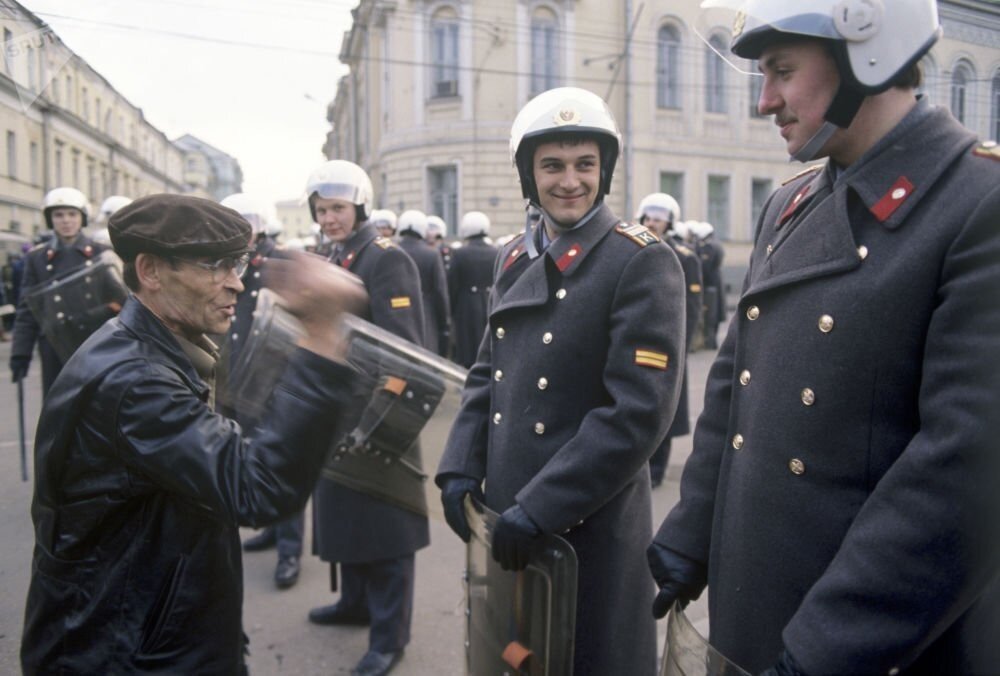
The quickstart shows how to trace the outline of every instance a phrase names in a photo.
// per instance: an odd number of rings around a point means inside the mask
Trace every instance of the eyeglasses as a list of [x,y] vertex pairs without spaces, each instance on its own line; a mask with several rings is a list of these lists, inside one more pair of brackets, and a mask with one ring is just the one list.
[[211,272],[213,281],[216,282],[226,278],[231,272],[235,272],[238,277],[242,277],[246,271],[251,259],[250,254],[245,254],[238,256],[230,256],[221,258],[212,262],[205,262],[182,258],[173,258],[176,260],[196,266]]

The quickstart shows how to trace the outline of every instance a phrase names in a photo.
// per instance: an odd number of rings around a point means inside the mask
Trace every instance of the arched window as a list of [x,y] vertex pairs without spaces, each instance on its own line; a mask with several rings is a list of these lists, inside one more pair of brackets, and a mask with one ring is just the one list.
[[531,95],[535,95],[552,88],[558,86],[560,69],[559,50],[558,18],[552,10],[546,7],[537,7],[533,13],[531,21]]
[[720,113],[727,113],[726,96],[726,62],[719,54],[724,52],[727,48],[724,41],[719,35],[710,38],[709,45],[705,49],[705,97],[705,108],[707,112]]
[[990,133],[993,140],[1000,139],[1000,70],[994,76],[991,83],[991,114]]
[[966,122],[968,101],[969,96],[968,87],[973,78],[972,70],[968,63],[961,61],[955,65],[952,73],[950,102],[951,112],[958,121],[964,124]]
[[431,81],[431,98],[459,96],[459,79],[458,75],[459,57],[459,22],[455,10],[449,7],[443,7],[435,12],[430,23]]
[[681,107],[680,84],[680,38],[677,28],[666,24],[659,29],[657,37],[657,107],[678,109]]

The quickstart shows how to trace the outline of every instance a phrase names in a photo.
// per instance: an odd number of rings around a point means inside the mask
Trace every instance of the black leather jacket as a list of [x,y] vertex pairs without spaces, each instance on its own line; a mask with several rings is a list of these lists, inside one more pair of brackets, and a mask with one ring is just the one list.
[[242,672],[246,638],[241,630],[242,574],[238,526],[260,527],[301,509],[308,498],[328,448],[351,376],[349,369],[302,350],[296,352],[270,400],[268,419],[248,438],[236,423],[212,411],[207,404],[208,390],[170,332],[136,298],[128,298],[119,317],[107,323],[72,356],[46,399],[38,427],[35,451],[36,485],[32,509],[36,538],[21,650],[23,673],[165,673],[230,674]]

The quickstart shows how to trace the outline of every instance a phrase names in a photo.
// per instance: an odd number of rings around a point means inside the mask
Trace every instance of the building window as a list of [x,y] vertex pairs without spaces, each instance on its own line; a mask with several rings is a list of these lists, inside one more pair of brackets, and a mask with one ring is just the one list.
[[709,175],[708,180],[708,199],[707,210],[708,222],[712,224],[719,239],[730,240],[730,224],[729,220],[730,204],[730,180],[728,176]]
[[432,98],[452,97],[459,94],[458,84],[459,48],[459,27],[458,18],[453,9],[449,8],[442,8],[432,17],[430,34],[432,73]]
[[32,92],[38,92],[38,63],[37,61],[39,57],[38,53],[33,47],[28,47],[25,52],[28,74],[28,80],[29,90]]
[[457,168],[454,164],[445,166],[428,167],[428,181],[429,193],[428,200],[432,214],[440,216],[452,228],[457,221],[458,199],[457,182]]
[[767,116],[761,114],[758,107],[764,79],[759,73],[757,69],[757,61],[753,61],[751,73],[749,77],[749,92],[748,113],[750,118],[762,118]]
[[91,158],[87,158],[87,174],[88,196],[91,201],[96,202],[98,193],[97,188],[97,175],[95,161]]
[[720,56],[727,48],[722,38],[718,36],[714,36],[709,39],[709,44],[705,49],[705,93],[706,97],[705,108],[707,112],[718,113],[727,113],[726,98],[726,70],[727,66],[725,60]]
[[[62,148],[58,146],[55,150],[54,158],[55,182],[56,186],[60,186],[64,185],[63,176],[63,153]],[[62,143],[57,142],[61,147]]]
[[[4,58],[5,66],[5,70],[8,76],[13,76],[13,58],[10,54],[12,50],[5,50]],[[8,28],[4,28],[3,33],[4,45],[11,45],[13,38],[13,34]]]
[[755,227],[762,213],[765,204],[773,189],[773,185],[771,179],[760,179],[756,178],[752,180],[751,197],[751,222]]
[[39,148],[38,143],[33,141],[30,144],[29,160],[30,164],[30,182],[34,185],[39,185],[40,181]]
[[72,110],[74,103],[72,79],[70,75],[67,75],[65,79],[65,105],[68,110]]
[[951,111],[954,116],[960,123],[965,124],[966,122],[968,98],[968,88],[973,76],[971,68],[966,62],[959,62],[955,67],[952,73],[950,97],[951,103]]
[[673,26],[664,26],[659,29],[657,39],[657,107],[678,109],[681,107],[680,92],[680,38],[677,28]]
[[80,184],[80,164],[79,151],[73,149],[72,164],[72,187],[77,188]]
[[84,121],[89,122],[89,108],[88,91],[86,87],[83,87],[81,93],[81,117]]
[[991,138],[994,140],[1000,139],[1000,71],[992,78],[991,89],[991,121],[990,128]]
[[10,178],[15,179],[17,178],[17,157],[16,136],[15,132],[8,131],[6,135],[7,165],[7,174]]
[[681,209],[681,214],[685,214],[683,197],[684,191],[684,177],[683,173],[675,172],[660,172],[659,177],[659,187],[660,191],[673,197],[677,202]]
[[531,94],[535,95],[557,86],[559,81],[559,54],[558,21],[557,16],[549,8],[539,7],[534,12],[531,22]]

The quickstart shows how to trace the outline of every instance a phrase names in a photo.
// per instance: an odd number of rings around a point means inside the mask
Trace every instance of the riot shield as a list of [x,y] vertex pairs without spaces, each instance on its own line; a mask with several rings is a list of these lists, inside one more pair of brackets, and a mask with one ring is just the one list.
[[[354,316],[345,316],[341,326],[348,345],[347,360],[357,373],[349,404],[341,415],[340,435],[333,444],[322,476],[389,503],[425,515],[429,512],[442,516],[438,491],[423,469],[437,466],[459,405],[466,371],[457,365]],[[266,414],[265,405],[303,331],[297,320],[280,307],[279,297],[268,289],[260,291],[250,331],[239,354],[222,377],[218,402],[245,427],[250,428]]]
[[120,259],[111,251],[103,251],[100,255],[86,264],[65,274],[33,286],[24,291],[26,303],[39,325],[42,333],[64,363],[85,340],[107,320],[117,315],[129,292],[122,279]]
[[751,676],[748,672],[726,658],[714,648],[696,630],[677,603],[675,603],[669,614],[666,643],[660,676]]
[[491,551],[492,533],[498,519],[497,514],[469,499],[465,500],[466,516],[472,532],[467,548],[467,566],[465,579],[467,604],[466,673],[478,676],[502,674],[536,676],[569,676],[573,670],[577,583],[577,558],[572,546],[562,538],[553,535],[543,536],[525,569],[518,572],[504,571],[493,558]]
[[439,494],[423,468],[434,468],[438,465],[450,428],[458,409],[466,371],[457,365],[355,316],[344,316],[343,327],[348,344],[348,362],[358,373],[342,436],[335,442],[322,473],[325,477],[394,505],[426,516],[431,509],[441,517]]

